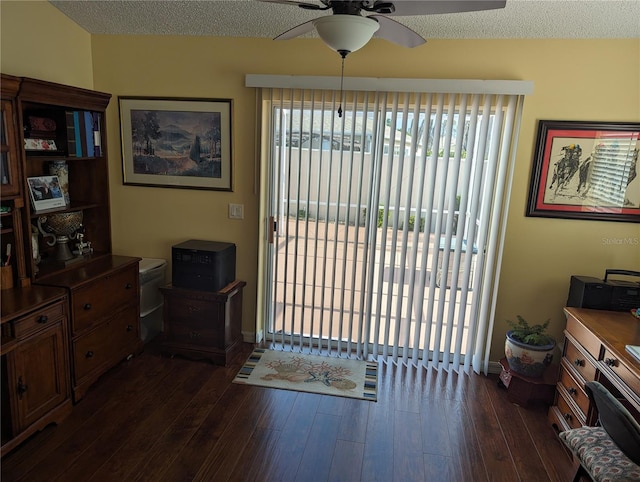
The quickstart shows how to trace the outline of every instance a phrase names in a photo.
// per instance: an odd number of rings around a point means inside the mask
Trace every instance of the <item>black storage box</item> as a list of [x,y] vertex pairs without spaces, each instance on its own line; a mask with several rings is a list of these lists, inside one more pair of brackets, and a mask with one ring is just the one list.
[[587,276],[571,276],[569,293],[566,306],[615,311],[628,311],[640,307],[640,282],[635,282],[620,280],[608,280],[609,275],[619,275],[640,277],[640,272],[617,269],[606,269],[604,280]]
[[236,245],[232,243],[198,240],[189,240],[172,247],[172,283],[174,287],[204,291],[219,291],[235,280],[236,250]]

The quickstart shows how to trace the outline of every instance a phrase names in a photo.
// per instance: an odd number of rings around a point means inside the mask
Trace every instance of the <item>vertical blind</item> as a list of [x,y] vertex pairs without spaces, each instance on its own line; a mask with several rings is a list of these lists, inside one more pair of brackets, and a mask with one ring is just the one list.
[[[262,166],[262,229],[260,309],[265,338],[283,347],[367,358],[383,358],[406,363],[486,368],[509,190],[511,166],[524,95],[532,90],[532,83],[515,81],[461,81],[345,78],[344,90],[330,89],[336,78],[249,75],[246,86],[258,88],[257,104],[260,113]],[[344,111],[340,117],[336,109],[342,104]]]

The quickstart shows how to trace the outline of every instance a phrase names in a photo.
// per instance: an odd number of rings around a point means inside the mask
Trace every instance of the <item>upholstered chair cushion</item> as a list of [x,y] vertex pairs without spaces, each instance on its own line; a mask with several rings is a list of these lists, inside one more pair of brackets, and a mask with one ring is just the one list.
[[640,467],[624,454],[602,427],[584,427],[561,432],[559,435],[561,439],[580,461],[582,466],[587,470],[595,482],[632,481],[640,481]]
[[603,385],[595,381],[587,383],[585,387],[589,396],[594,400],[597,408],[599,421],[602,427],[613,440],[618,447],[636,464],[640,464],[640,426],[630,413]]

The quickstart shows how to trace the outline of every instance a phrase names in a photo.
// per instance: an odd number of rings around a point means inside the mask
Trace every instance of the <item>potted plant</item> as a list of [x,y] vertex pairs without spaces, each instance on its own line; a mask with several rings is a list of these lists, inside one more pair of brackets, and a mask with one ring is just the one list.
[[517,322],[506,320],[511,329],[506,333],[505,348],[505,355],[511,371],[529,377],[536,378],[542,376],[546,367],[551,363],[556,342],[546,331],[551,320],[547,320],[541,324],[530,325],[522,316],[517,315]]

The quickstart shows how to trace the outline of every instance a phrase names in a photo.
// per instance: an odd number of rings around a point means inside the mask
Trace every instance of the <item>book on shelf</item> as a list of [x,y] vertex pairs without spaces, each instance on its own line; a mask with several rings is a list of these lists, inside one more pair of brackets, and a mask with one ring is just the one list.
[[83,156],[82,145],[81,133],[80,124],[80,114],[78,111],[74,111],[73,116],[75,135],[75,142],[76,146],[75,150],[76,156],[81,157]]
[[101,135],[100,131],[101,121],[101,114],[98,112],[92,112],[93,122],[93,134],[94,150],[94,154],[97,158],[101,156]]
[[640,345],[626,345],[625,348],[627,352],[631,354],[634,358],[640,362]]
[[67,137],[67,147],[70,157],[97,157],[101,156],[101,141],[100,128],[101,120],[100,113],[88,111],[66,111]]
[[74,111],[66,111],[65,113],[67,134],[67,144],[68,156],[73,157],[77,157],[76,148],[75,125],[74,120]]
[[57,149],[54,139],[41,139],[25,138],[24,140],[25,150],[46,151],[56,151]]
[[92,113],[88,111],[83,111],[85,134],[83,138],[84,142],[84,145],[87,157],[95,157],[94,148],[93,123],[93,118]]
[[87,148],[87,136],[86,121],[86,117],[83,111],[79,111],[78,116],[79,121],[80,143],[83,157],[87,157],[89,156]]

